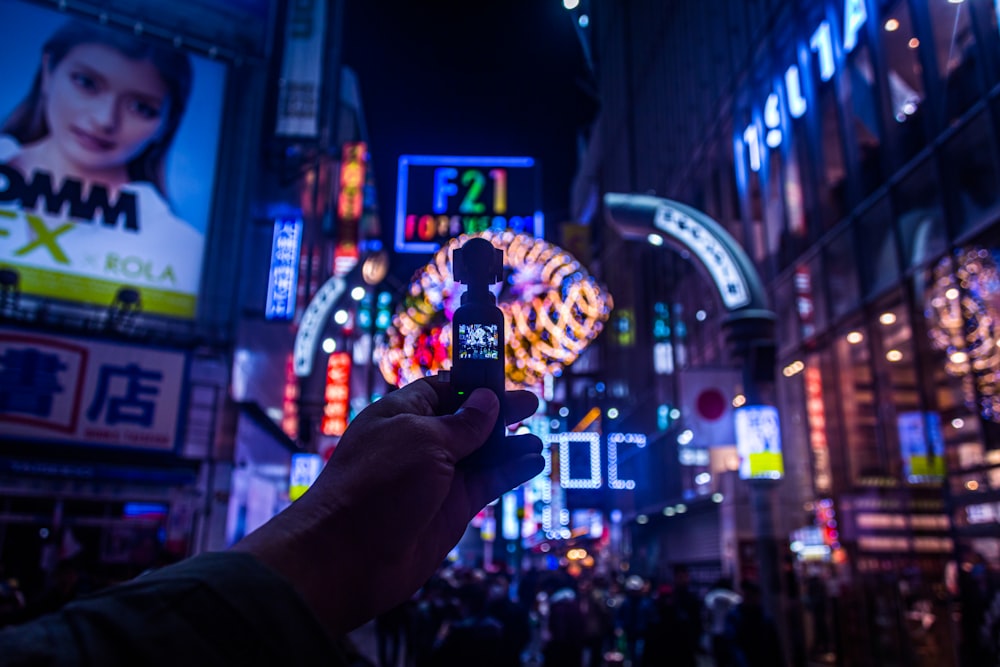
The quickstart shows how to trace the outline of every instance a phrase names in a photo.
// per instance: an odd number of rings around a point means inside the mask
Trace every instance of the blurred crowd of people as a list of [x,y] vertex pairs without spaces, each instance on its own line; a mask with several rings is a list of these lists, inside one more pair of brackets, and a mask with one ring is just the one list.
[[720,579],[703,596],[693,589],[687,569],[677,568],[670,582],[657,583],[635,575],[612,576],[586,573],[575,577],[562,570],[530,570],[521,573],[515,584],[510,573],[450,566],[441,569],[413,599],[375,619],[374,627],[379,667],[455,667],[475,664],[490,667],[520,667],[524,665],[552,667],[611,667],[618,664],[636,667],[716,665],[720,667],[775,667],[784,664],[776,626],[764,611],[758,586],[746,581],[738,594],[727,579]]

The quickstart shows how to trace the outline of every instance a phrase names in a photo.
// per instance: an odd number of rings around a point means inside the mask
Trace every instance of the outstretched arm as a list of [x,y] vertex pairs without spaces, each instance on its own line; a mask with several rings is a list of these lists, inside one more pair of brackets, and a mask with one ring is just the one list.
[[[497,417],[499,402],[491,390],[475,390],[454,414],[446,414],[451,397],[450,385],[429,377],[394,391],[363,411],[351,424],[322,474],[302,498],[233,548],[250,553],[289,581],[308,603],[331,634],[336,637],[408,598],[426,581],[460,539],[469,521],[485,504],[542,471],[541,441],[533,435],[507,437],[505,460],[491,469],[466,469],[458,463],[484,444]],[[531,415],[537,408],[537,398],[528,391],[507,392],[507,423],[514,423]]]
[[[505,458],[492,469],[476,469],[461,465],[461,460],[483,445],[497,417],[500,402],[490,390],[475,390],[456,412],[449,414],[450,385],[429,378],[395,391],[364,410],[347,429],[333,457],[311,489],[299,500],[226,552],[205,554],[69,604],[58,613],[0,632],[0,664],[194,665],[199,664],[348,664],[330,641],[411,596],[429,578],[463,534],[469,520],[487,503],[542,470],[541,443],[534,435],[508,437]],[[506,393],[508,424],[524,419],[537,409],[537,398],[524,391]]]

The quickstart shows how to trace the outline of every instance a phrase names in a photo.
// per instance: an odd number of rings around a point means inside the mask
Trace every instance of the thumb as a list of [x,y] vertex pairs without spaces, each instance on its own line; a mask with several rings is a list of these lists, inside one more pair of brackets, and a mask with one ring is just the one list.
[[484,444],[493,428],[499,415],[499,399],[490,389],[478,388],[471,393],[469,397],[455,413],[441,417],[440,422],[446,429],[444,446],[453,456],[455,461],[461,460],[476,450]]

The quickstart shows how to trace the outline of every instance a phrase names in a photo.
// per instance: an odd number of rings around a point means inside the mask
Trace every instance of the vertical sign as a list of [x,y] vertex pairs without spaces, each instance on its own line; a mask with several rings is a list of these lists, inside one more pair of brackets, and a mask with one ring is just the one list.
[[279,219],[274,221],[274,226],[265,315],[266,319],[293,319],[296,307],[296,289],[298,274],[298,259],[301,240],[302,222],[297,219]]
[[519,492],[516,490],[505,494],[502,496],[502,534],[505,540],[516,540],[519,536],[519,523],[518,510]]
[[294,0],[287,4],[284,48],[281,73],[279,80],[277,116],[275,132],[277,136],[300,137],[317,137],[319,129],[319,109],[320,93],[323,71],[325,20],[325,3],[321,0]]
[[740,461],[739,475],[743,479],[780,479],[784,473],[778,410],[775,406],[755,405],[735,409],[735,418],[737,449]]
[[822,394],[822,382],[819,368],[811,365],[805,371],[806,410],[808,426],[810,447],[813,454],[813,476],[815,491],[819,494],[829,493],[832,489],[830,461],[828,443],[826,434],[825,411]]
[[325,396],[325,403],[321,425],[322,434],[329,436],[339,436],[343,434],[347,426],[349,405],[349,386],[352,360],[348,352],[338,352],[330,355],[328,363]]
[[299,418],[298,409],[299,385],[298,376],[295,372],[294,361],[294,355],[290,354],[287,358],[285,384],[283,396],[281,428],[290,439],[297,440],[299,432]]
[[337,242],[334,258],[334,271],[336,275],[344,275],[356,265],[359,257],[358,244],[358,225],[363,212],[364,200],[364,186],[366,178],[368,156],[367,147],[364,142],[354,142],[343,145],[340,173],[337,212],[338,221]]
[[301,497],[318,477],[323,465],[322,457],[318,454],[304,453],[292,454],[291,461],[289,487],[289,500],[294,501]]
[[942,480],[945,474],[944,453],[944,445],[939,413],[934,412],[908,412],[897,415],[897,427],[905,474],[909,483],[924,483]]

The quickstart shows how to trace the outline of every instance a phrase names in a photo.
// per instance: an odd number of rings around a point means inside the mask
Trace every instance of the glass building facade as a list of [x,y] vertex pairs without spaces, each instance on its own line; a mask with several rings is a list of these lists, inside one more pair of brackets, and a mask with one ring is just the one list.
[[[697,207],[721,223],[744,248],[764,280],[778,321],[777,388],[788,471],[780,493],[779,528],[796,576],[785,582],[785,593],[807,610],[804,651],[832,651],[841,664],[979,664],[984,618],[974,591],[1000,568],[1000,100],[1000,34],[996,4],[987,0],[731,2],[668,3],[651,0],[592,7],[589,31],[605,107],[593,131],[574,194],[581,218],[597,192],[651,193]],[[676,273],[678,258],[655,248],[629,249],[592,215],[602,272],[619,305],[628,304],[640,334],[657,321],[656,304],[666,302],[687,316],[682,358],[672,359],[677,370],[731,364],[720,336],[721,310],[685,271],[670,281],[637,279],[634,271]],[[605,341],[610,362],[624,352],[613,337]],[[818,538],[808,556],[801,550],[803,531]],[[611,364],[623,374],[647,371]],[[628,253],[642,253],[649,270]]]

